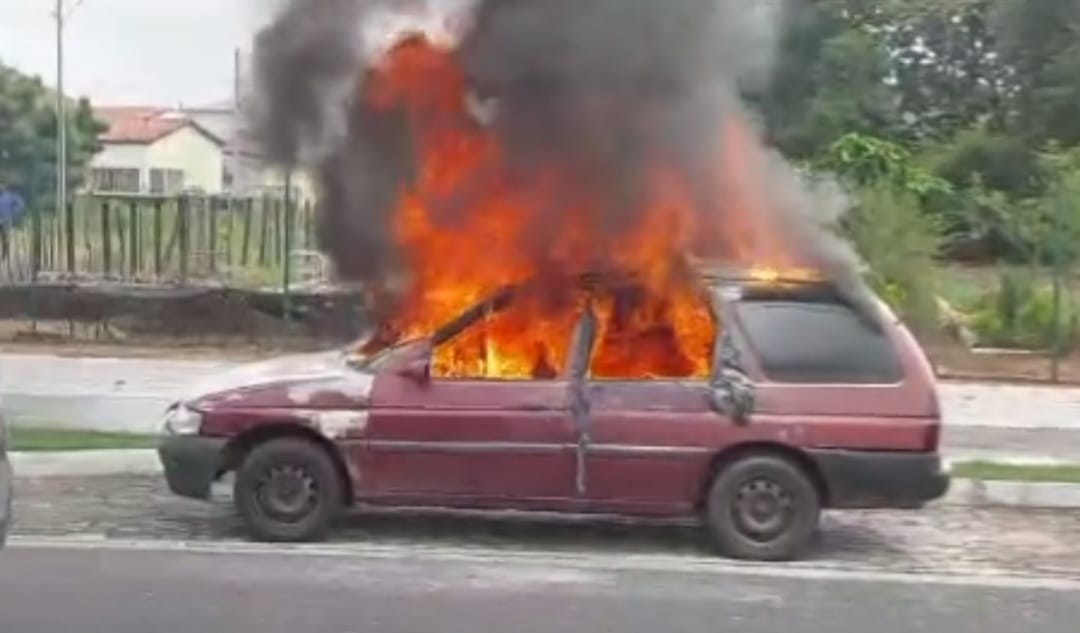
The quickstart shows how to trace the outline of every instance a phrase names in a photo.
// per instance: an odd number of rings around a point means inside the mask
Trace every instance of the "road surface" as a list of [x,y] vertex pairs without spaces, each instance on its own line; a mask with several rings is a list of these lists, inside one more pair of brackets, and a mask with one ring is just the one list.
[[169,495],[159,476],[132,476],[20,478],[17,482],[14,534],[9,549],[0,554],[0,633],[248,633],[452,632],[656,631],[821,632],[1073,633],[1080,614],[1080,511],[933,506],[919,512],[845,512],[826,515],[818,543],[804,561],[782,565],[741,565],[712,556],[701,531],[689,526],[656,526],[597,521],[557,521],[543,517],[360,512],[343,518],[326,544],[303,546],[260,545],[246,542],[236,513],[222,498],[203,504]]
[[201,632],[228,633],[470,633],[495,630],[499,633],[737,631],[744,633],[871,631],[878,633],[1074,633],[1080,614],[1080,581],[837,572],[779,566],[748,566],[716,561],[665,559],[641,562],[619,556],[488,555],[482,552],[415,555],[406,549],[344,554],[302,550],[286,553],[270,548],[153,550],[137,546],[113,547],[19,544],[0,555],[0,630],[15,633],[178,633]]

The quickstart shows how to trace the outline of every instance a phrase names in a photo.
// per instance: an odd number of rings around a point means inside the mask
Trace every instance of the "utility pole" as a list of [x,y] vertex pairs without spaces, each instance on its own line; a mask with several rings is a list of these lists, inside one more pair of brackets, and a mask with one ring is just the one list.
[[66,99],[64,91],[64,46],[63,42],[64,20],[64,0],[56,0],[55,6],[56,34],[57,85],[56,102],[57,115],[56,164],[57,177],[56,184],[56,218],[64,217],[67,195],[67,132]]
[[241,51],[238,47],[234,49],[233,71],[232,119],[230,127],[230,136],[227,154],[232,175],[231,195],[235,196],[239,193],[245,192],[248,184],[246,181],[247,177],[246,170],[242,169],[242,159],[240,149],[240,96]]

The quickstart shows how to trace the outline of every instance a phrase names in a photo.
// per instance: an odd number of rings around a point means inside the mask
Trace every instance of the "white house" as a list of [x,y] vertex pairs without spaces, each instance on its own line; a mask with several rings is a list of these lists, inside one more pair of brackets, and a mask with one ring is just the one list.
[[[285,184],[284,173],[266,166],[245,140],[240,128],[240,118],[235,109],[227,106],[175,109],[152,107],[119,106],[97,108],[94,115],[109,127],[99,139],[104,149],[91,160],[88,184],[90,191],[102,193],[174,194],[184,191],[199,191],[212,194],[228,193],[247,195],[282,192]],[[292,183],[296,200],[312,199],[313,191],[310,179],[304,174],[293,174]]]
[[[242,114],[230,103],[200,107],[185,107],[179,110],[199,125],[225,141],[225,171],[226,189],[237,193],[256,194],[266,193],[281,194],[284,190],[286,177],[282,170],[268,166],[259,154],[255,144],[245,128]],[[294,198],[299,200],[312,198],[314,194],[311,180],[305,172],[295,172],[291,176]]]
[[185,191],[197,191],[216,194],[225,190],[225,141],[183,113],[160,108],[132,107],[98,107],[94,115],[109,127],[99,138],[103,149],[91,160],[88,188],[95,192],[169,195]]

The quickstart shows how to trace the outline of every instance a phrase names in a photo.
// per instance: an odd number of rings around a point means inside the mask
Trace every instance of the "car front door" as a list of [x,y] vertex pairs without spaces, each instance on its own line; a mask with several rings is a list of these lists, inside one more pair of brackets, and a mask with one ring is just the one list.
[[[574,501],[577,458],[577,432],[570,408],[570,384],[565,367],[556,367],[552,378],[502,379],[479,375],[442,375],[436,361],[429,376],[391,372],[380,376],[376,383],[366,441],[361,454],[365,495],[392,498],[424,504],[433,503],[466,506],[557,508]],[[527,340],[531,332],[521,331],[520,336]],[[433,356],[439,358],[440,347],[436,345]],[[457,338],[440,343],[452,346]],[[468,327],[459,336],[470,336]],[[469,327],[483,327],[480,322]]]

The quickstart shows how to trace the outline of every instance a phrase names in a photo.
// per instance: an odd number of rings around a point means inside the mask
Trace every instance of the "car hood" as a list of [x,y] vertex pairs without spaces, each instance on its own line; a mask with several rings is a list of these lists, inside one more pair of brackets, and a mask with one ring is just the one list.
[[347,361],[346,355],[338,350],[317,353],[290,355],[243,365],[213,375],[193,385],[184,400],[197,408],[220,408],[224,406],[306,408],[323,408],[364,406],[369,402],[375,375],[353,368]]

